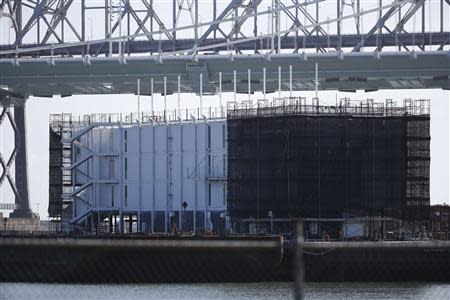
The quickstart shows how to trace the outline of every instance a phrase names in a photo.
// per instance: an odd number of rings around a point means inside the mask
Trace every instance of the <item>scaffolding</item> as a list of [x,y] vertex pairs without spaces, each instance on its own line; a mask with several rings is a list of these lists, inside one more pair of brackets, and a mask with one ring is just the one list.
[[403,101],[408,113],[406,133],[407,144],[406,147],[406,158],[407,164],[405,196],[406,200],[405,219],[410,220],[420,220],[422,223],[427,224],[430,216],[430,204],[429,200],[430,196],[429,192],[430,190],[430,123],[429,115],[430,103],[426,100],[416,100],[408,99]]
[[353,116],[384,117],[429,115],[430,111],[429,99],[421,99],[417,100],[407,99],[404,100],[403,106],[399,106],[391,99],[386,99],[384,103],[374,101],[373,99],[357,100],[351,100],[348,98],[342,98],[333,105],[323,104],[315,97],[309,102],[306,97],[286,97],[284,98],[275,98],[270,102],[266,99],[259,99],[255,104],[251,101],[236,102],[232,101],[227,103],[227,118],[234,119],[245,118],[259,116],[265,116],[302,115],[306,115],[315,116],[313,115],[344,116],[349,117]]
[[217,120],[226,118],[226,108],[222,107],[208,107],[206,108],[171,110],[147,112],[115,113],[95,113],[78,116],[70,114],[54,114],[50,115],[50,126],[59,128],[62,126],[76,127],[80,129],[90,125],[99,124],[111,125],[120,124],[123,126],[137,124],[138,122],[141,124],[158,124],[167,123],[190,122],[194,120]]
[[71,170],[63,170],[72,164],[72,148],[70,143],[64,142],[71,138],[74,133],[89,125],[88,119],[80,118],[75,118],[70,114],[54,114],[50,115],[49,138],[49,205],[48,212],[51,219],[61,221],[64,217],[68,218],[71,214],[72,201],[62,198],[62,194],[71,192],[74,186]]
[[[324,218],[335,219],[362,217],[406,219],[412,222],[422,221],[426,213],[418,214],[422,207],[429,206],[429,163],[430,159],[429,144],[429,100],[405,100],[403,106],[399,106],[392,100],[377,104],[373,100],[359,101],[341,100],[335,105],[321,105],[318,100],[308,105],[305,98],[280,98],[270,103],[260,101],[254,106],[233,103],[227,110],[229,154],[228,175],[228,206],[230,215],[237,231],[249,231],[249,226],[239,227],[240,221],[252,219],[257,223],[268,218],[284,219],[311,218],[319,221]],[[369,230],[373,232],[377,230],[372,223]],[[411,213],[411,206],[416,209]]]

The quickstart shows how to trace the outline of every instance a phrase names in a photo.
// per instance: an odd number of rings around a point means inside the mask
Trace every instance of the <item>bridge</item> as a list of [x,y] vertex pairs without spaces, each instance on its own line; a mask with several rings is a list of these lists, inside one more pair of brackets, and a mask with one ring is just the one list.
[[[450,0],[383,0],[371,1],[349,0],[230,0],[224,3],[214,0],[204,3],[197,0],[175,0],[157,4],[154,0],[59,1],[55,0],[0,0],[0,7],[0,83],[0,103],[3,108],[0,118],[0,124],[10,122],[15,134],[15,149],[9,157],[0,156],[1,171],[0,186],[7,181],[15,194],[15,216],[33,216],[29,206],[25,130],[25,103],[29,96],[50,97],[54,95],[69,96],[79,94],[167,94],[193,92],[199,95],[227,92],[252,94],[257,91],[268,93],[284,90],[340,90],[345,91],[390,89],[433,88],[450,89]],[[15,162],[15,175],[13,179],[11,169]]]

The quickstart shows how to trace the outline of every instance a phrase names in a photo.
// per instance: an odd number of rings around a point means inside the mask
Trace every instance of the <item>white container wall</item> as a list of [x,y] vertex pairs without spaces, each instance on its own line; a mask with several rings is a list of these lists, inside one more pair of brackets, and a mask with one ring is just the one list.
[[[226,120],[207,120],[164,124],[121,126],[114,124],[110,126],[94,127],[72,143],[72,176],[74,180],[74,200],[75,206],[72,222],[87,222],[88,217],[96,214],[101,221],[111,215],[117,216],[120,230],[133,230],[133,226],[143,232],[167,232],[174,228],[195,231],[203,228],[221,232],[225,227],[227,159]],[[124,217],[128,220],[136,220],[136,224],[124,229]]]

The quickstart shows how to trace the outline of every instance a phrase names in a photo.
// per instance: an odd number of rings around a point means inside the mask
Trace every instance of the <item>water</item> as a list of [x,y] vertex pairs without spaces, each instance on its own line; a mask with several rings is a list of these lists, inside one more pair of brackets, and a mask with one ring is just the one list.
[[[217,284],[157,284],[135,285],[82,285],[10,283],[0,283],[0,300],[11,299],[28,299],[32,300],[45,299],[93,299],[97,300],[106,299],[110,300],[115,299],[198,299],[231,299],[235,300],[244,299],[293,299],[292,283],[262,283],[240,284],[235,283]],[[314,283],[306,285],[305,298],[309,299],[407,299],[450,299],[450,284],[398,283]]]

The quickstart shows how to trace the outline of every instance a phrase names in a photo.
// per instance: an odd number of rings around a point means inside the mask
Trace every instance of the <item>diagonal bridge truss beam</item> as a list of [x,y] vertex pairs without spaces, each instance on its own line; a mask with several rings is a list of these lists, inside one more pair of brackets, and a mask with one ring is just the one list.
[[[225,3],[212,0],[211,7],[199,8],[199,0],[172,0],[172,14],[152,0],[107,0],[103,1],[85,0],[76,1],[46,0],[0,0],[0,17],[10,20],[10,29],[14,42],[10,44],[0,41],[0,57],[45,56],[94,56],[103,55],[108,56],[138,53],[186,55],[197,53],[205,46],[214,53],[231,52],[242,54],[249,50],[255,53],[289,50],[296,52],[301,48],[313,48],[316,52],[343,51],[359,52],[365,47],[374,47],[378,52],[393,44],[398,50],[425,49],[425,45],[433,45],[438,50],[445,50],[450,44],[449,21],[445,10],[449,10],[449,1],[443,0],[377,0],[377,11],[364,0],[273,0],[269,8],[261,8],[265,0],[231,0]],[[99,28],[104,27],[104,39],[93,39],[92,27]],[[362,17],[371,14],[378,14],[375,24],[366,25]],[[412,18],[420,20],[417,30],[411,30]],[[429,26],[429,16],[433,17],[433,24],[439,23],[439,30]],[[330,9],[333,5],[337,8],[335,13]],[[354,20],[344,24],[343,20]],[[363,25],[370,30],[364,32]],[[224,42],[231,42],[223,47]]]

